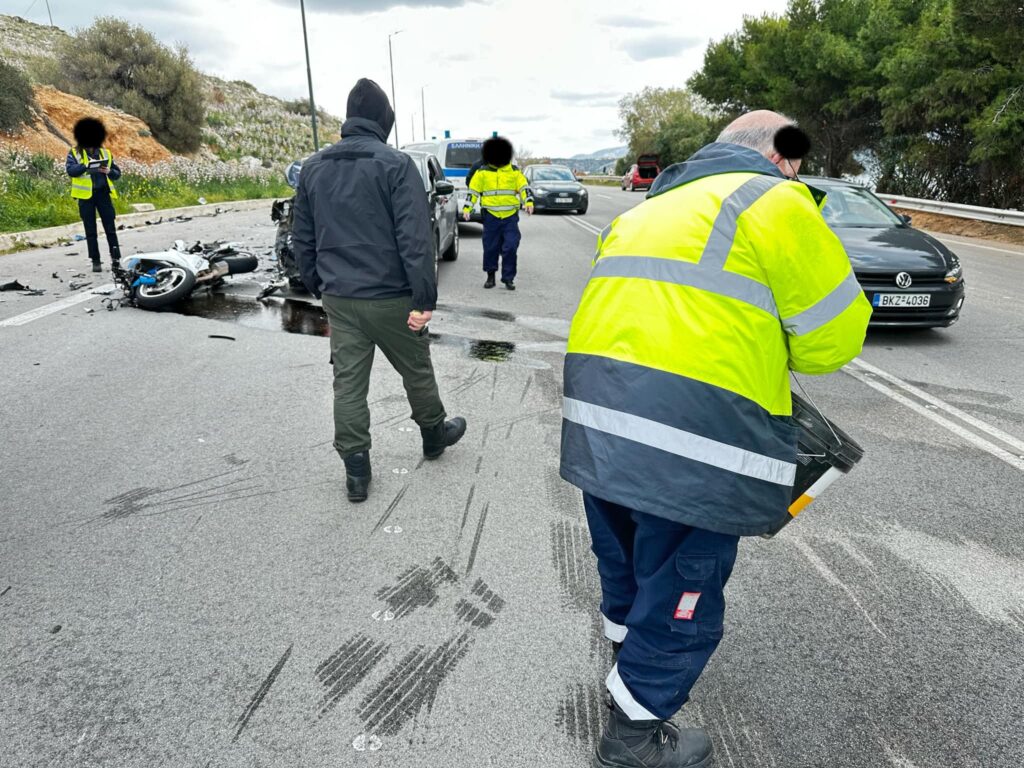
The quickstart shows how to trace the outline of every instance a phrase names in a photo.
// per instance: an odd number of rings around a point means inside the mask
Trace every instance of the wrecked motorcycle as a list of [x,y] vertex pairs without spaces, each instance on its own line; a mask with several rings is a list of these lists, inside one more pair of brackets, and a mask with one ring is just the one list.
[[158,309],[170,306],[186,298],[199,287],[217,285],[223,282],[226,276],[254,272],[258,266],[258,258],[253,254],[239,249],[239,244],[219,242],[208,244],[197,243],[189,248],[182,240],[177,240],[172,248],[161,252],[141,253],[121,257],[114,273],[115,282],[122,288],[130,303],[142,309]]
[[[277,228],[274,247],[275,264],[277,272],[276,279],[265,286],[257,298],[264,298],[286,287],[292,290],[305,293],[306,289],[302,281],[294,255],[292,237],[293,218],[295,197],[284,200],[278,200],[273,203],[271,213],[271,220],[277,224]],[[302,161],[294,161],[285,171],[286,182],[293,188],[297,190]]]

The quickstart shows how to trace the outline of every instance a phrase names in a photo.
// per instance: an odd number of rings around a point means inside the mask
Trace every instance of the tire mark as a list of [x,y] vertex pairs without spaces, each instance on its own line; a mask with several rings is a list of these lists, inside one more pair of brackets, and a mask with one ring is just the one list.
[[498,368],[496,365],[493,370],[492,385],[491,391],[490,398],[493,403],[494,399],[495,401],[498,376]]
[[600,739],[604,727],[603,714],[606,707],[600,687],[596,685],[584,685],[580,683],[575,683],[570,686],[558,705],[556,713],[556,724],[561,731],[571,739],[581,742],[588,750],[592,750]]
[[467,631],[432,650],[419,646],[408,653],[400,662],[363,700],[360,706],[359,715],[367,727],[367,731],[383,736],[394,736],[423,710],[431,712],[440,687],[466,654],[473,640]]
[[[468,495],[461,524],[459,537],[461,538],[461,535],[465,528],[468,518],[473,498],[474,497],[476,484],[474,483],[471,487]],[[481,461],[482,457],[480,457]]]
[[286,650],[270,673],[256,692],[246,708],[236,722],[237,729],[231,743],[237,742],[253,716],[265,698],[290,656],[293,648],[293,643]]
[[599,588],[596,572],[596,565],[590,555],[588,534],[581,525],[568,521],[559,521],[551,524],[551,534],[552,560],[566,600],[571,606],[587,611],[593,604]]
[[238,467],[243,466],[248,463],[249,463],[249,459],[241,459],[237,457],[235,453],[230,453],[223,457],[226,462],[230,465]]
[[9,585],[1,592],[0,593],[0,597],[2,597],[8,593],[12,588],[12,587],[13,586]]
[[458,583],[458,576],[442,558],[436,556],[429,569],[422,566],[416,566],[405,571],[394,586],[381,588],[375,596],[388,604],[397,619],[407,616],[418,608],[433,606],[439,599],[438,588],[446,584]]
[[484,506],[479,520],[475,536],[471,550],[466,571],[466,577],[470,574],[474,565],[479,545],[489,509],[489,501]]
[[488,422],[485,426],[483,433],[481,445],[482,449],[486,447],[487,442],[490,432],[491,424]]
[[479,474],[481,470],[483,461],[483,455],[479,455],[476,467],[475,474]]
[[534,376],[532,372],[528,377],[520,398],[520,405],[522,405],[525,401],[527,394],[529,391],[533,382]]
[[505,600],[499,596],[491,589],[483,579],[478,578],[473,587],[471,593],[480,598],[489,609],[498,614],[505,607]]
[[390,649],[385,643],[372,641],[367,635],[359,634],[347,641],[316,668],[315,676],[325,689],[319,708],[318,719],[322,718],[370,674],[369,673],[382,661]]
[[411,483],[408,483],[402,487],[387,508],[378,522],[371,531],[371,536],[381,528],[398,506],[409,489]]

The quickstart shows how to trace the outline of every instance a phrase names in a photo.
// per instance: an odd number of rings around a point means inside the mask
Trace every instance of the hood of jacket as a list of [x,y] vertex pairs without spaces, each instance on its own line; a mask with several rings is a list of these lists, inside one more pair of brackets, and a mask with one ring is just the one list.
[[715,142],[700,149],[684,162],[675,164],[667,168],[657,177],[648,194],[648,198],[656,196],[696,180],[718,174],[738,172],[756,173],[781,178],[786,178],[777,167],[756,151],[736,144]]
[[342,136],[357,135],[372,135],[385,142],[394,127],[395,115],[386,94],[378,84],[364,77],[358,81],[349,94],[347,104],[347,118],[342,127]]

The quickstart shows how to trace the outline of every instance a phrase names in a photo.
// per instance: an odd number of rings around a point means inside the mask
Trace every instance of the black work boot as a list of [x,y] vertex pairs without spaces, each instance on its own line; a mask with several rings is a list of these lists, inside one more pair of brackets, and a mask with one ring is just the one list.
[[97,260],[92,262],[92,272],[97,273],[102,272],[101,262]]
[[609,718],[592,762],[593,768],[708,768],[711,764],[713,746],[704,729],[694,728],[680,729],[666,721],[656,720],[632,721],[612,699]]
[[503,280],[504,285],[508,290],[512,291],[516,290],[513,280]]
[[432,460],[440,457],[444,452],[446,448],[455,445],[465,433],[467,426],[466,420],[460,416],[450,420],[441,422],[429,428],[420,427],[423,441],[423,451],[425,458]]
[[487,278],[484,285],[484,289],[489,289],[495,287],[496,283],[495,278],[495,272],[487,272]]
[[370,461],[368,450],[343,458],[346,470],[346,480],[347,494],[349,501],[356,503],[364,501],[368,498],[368,490],[372,477]]

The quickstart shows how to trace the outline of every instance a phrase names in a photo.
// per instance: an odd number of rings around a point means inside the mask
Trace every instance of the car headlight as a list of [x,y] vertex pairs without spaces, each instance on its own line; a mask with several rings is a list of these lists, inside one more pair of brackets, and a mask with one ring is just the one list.
[[581,187],[578,192],[579,195],[584,197],[587,195],[587,191],[585,188]]
[[547,194],[549,191],[549,189],[543,186],[539,186],[534,188],[534,192],[537,194]]
[[955,263],[953,267],[945,274],[945,282],[952,284],[959,282],[962,278],[962,267],[959,263]]

